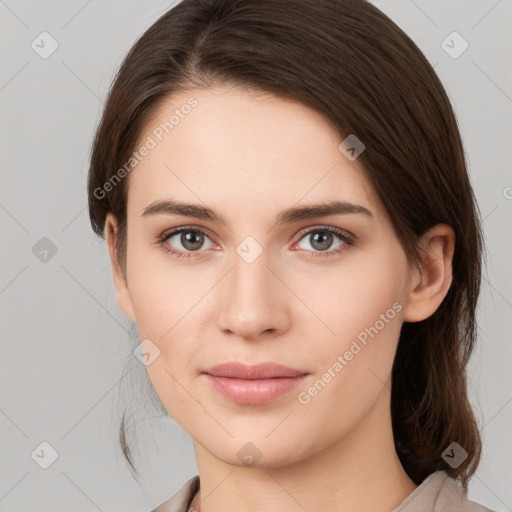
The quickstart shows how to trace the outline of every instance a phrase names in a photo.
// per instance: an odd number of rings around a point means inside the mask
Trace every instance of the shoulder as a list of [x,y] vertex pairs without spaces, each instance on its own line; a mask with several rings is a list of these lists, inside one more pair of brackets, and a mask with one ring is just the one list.
[[188,480],[173,496],[152,510],[151,512],[187,512],[191,501],[199,488],[199,476],[197,475]]
[[436,471],[427,477],[393,512],[451,512],[455,510],[458,512],[492,512],[491,510],[477,503],[470,501],[457,481],[451,477],[444,471]]
[[[491,510],[479,504],[469,500],[459,484],[444,471],[438,471],[428,476],[393,512],[454,512],[492,512]],[[199,489],[200,482],[198,474],[188,480],[173,496],[150,512],[187,512],[193,497]]]

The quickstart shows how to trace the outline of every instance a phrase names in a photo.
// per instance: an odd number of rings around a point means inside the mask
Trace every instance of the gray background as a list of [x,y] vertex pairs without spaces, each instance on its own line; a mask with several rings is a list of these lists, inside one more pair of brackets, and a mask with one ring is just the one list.
[[[137,37],[173,3],[160,0],[84,0],[52,1],[0,0],[0,145],[0,216],[2,239],[0,246],[1,381],[0,408],[1,454],[0,511],[147,511],[169,497],[196,471],[191,440],[172,419],[155,419],[157,409],[145,408],[145,367],[131,354],[137,340],[136,330],[117,308],[106,246],[93,235],[87,215],[86,181],[90,144],[113,73]],[[444,83],[457,113],[484,225],[488,256],[479,311],[479,343],[470,364],[470,392],[482,429],[484,450],[481,464],[470,485],[469,497],[498,511],[512,510],[511,444],[512,394],[510,327],[512,314],[511,227],[512,200],[511,147],[511,38],[512,0],[446,1],[436,0],[380,0],[373,2],[403,28],[425,53]],[[119,413],[124,407],[140,417],[137,428],[141,458],[137,461],[144,478],[140,485],[131,477],[117,444]],[[441,43],[456,30],[470,45],[457,59],[447,54]],[[35,39],[45,52],[51,48],[48,36],[38,36],[45,30],[58,44],[57,50],[45,59],[30,46]],[[48,460],[51,450],[38,447],[46,440],[59,455],[46,470],[34,461]],[[45,254],[38,252],[53,244],[58,252]],[[454,41],[452,52],[461,48],[460,41]]]

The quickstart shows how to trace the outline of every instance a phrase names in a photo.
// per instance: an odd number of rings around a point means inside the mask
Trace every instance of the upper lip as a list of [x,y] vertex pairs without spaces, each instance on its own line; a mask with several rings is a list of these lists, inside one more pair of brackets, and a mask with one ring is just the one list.
[[297,377],[308,373],[297,370],[275,363],[269,362],[253,365],[248,365],[238,362],[227,362],[213,367],[202,372],[213,376],[233,378],[248,379],[261,379],[291,377]]

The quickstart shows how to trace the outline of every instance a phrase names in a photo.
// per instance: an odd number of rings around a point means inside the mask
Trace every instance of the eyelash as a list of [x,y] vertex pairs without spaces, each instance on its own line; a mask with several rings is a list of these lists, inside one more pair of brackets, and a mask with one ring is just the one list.
[[[345,243],[335,250],[325,251],[305,251],[309,254],[306,257],[313,259],[320,257],[329,257],[347,250],[347,246],[355,246],[355,240],[344,231],[337,228],[322,226],[318,226],[307,231],[302,234],[297,243],[310,234],[318,232],[324,233],[326,232],[331,233],[339,237]],[[205,252],[203,251],[193,251],[187,252],[174,249],[167,243],[168,239],[177,234],[185,232],[192,232],[199,233],[208,237],[208,233],[207,233],[201,229],[187,226],[164,232],[163,234],[158,237],[157,242],[165,251],[179,258],[186,258],[195,257],[194,253]],[[314,257],[311,253],[315,253]]]

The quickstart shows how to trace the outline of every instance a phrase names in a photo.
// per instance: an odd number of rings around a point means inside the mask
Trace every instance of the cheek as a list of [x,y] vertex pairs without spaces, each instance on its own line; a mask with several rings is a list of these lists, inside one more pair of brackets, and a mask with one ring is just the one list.
[[315,379],[309,382],[307,387],[301,389],[297,398],[305,423],[322,424],[326,438],[339,436],[340,432],[348,432],[353,428],[369,413],[381,394],[391,388],[391,372],[402,322],[401,317],[402,306],[399,301],[392,302],[392,293],[381,293],[375,293],[360,302],[350,302],[351,315],[346,316],[341,314],[336,329],[338,334],[334,343],[328,343],[318,346],[314,352],[316,372]]
[[322,387],[324,381],[329,381],[330,392],[325,395],[325,404],[342,396],[350,404],[354,396],[359,398],[353,403],[355,407],[363,407],[377,395],[390,376],[402,323],[406,261],[399,251],[388,253],[381,253],[377,259],[361,258],[349,272],[331,280],[331,290],[336,290],[323,299],[323,311],[328,313],[329,320],[335,335],[330,337],[330,342],[321,344],[315,348],[314,357],[322,381],[318,387]]
[[195,370],[194,357],[198,350],[198,314],[206,314],[203,310],[204,306],[199,300],[205,293],[205,288],[199,284],[189,275],[192,271],[178,266],[173,268],[166,265],[161,258],[153,258],[150,253],[144,254],[142,250],[138,253],[134,250],[130,255],[128,262],[129,288],[139,334],[140,340],[151,340],[149,345],[158,355],[151,364],[146,367],[151,382],[160,399],[171,415],[175,413],[179,416],[180,407],[187,401],[180,383],[185,385],[190,373]]
[[195,317],[202,306],[200,299],[208,289],[215,285],[215,276],[203,272],[199,278],[196,266],[177,263],[169,259],[163,249],[155,248],[133,247],[132,252],[128,254],[127,266],[130,295],[140,334],[155,340],[162,340],[167,337],[172,337],[174,331],[183,327],[187,322],[190,312]]
[[316,294],[318,311],[322,311],[329,325],[335,333],[331,338],[335,340],[336,348],[340,349],[357,337],[364,343],[366,337],[370,336],[369,332],[389,340],[397,338],[400,330],[401,312],[405,298],[407,263],[405,257],[399,246],[391,245],[380,251],[369,251],[359,254],[340,266],[339,271],[330,273],[328,285],[321,292]]
[[348,314],[340,313],[335,329],[337,334],[332,341],[317,345],[314,352],[317,373],[323,382],[329,383],[329,387],[341,389],[344,396],[370,396],[379,391],[390,375],[402,323],[402,304],[390,293],[374,294],[362,301],[347,303]]

